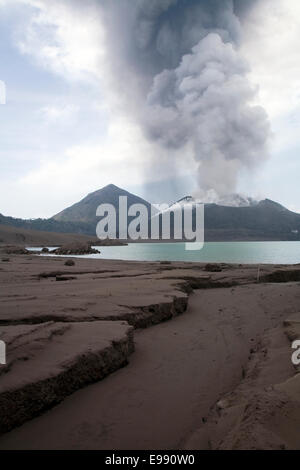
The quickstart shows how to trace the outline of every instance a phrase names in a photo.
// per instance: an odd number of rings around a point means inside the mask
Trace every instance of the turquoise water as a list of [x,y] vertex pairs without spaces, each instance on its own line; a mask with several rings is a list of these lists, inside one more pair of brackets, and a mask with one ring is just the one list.
[[300,242],[209,242],[204,244],[203,250],[189,251],[185,249],[185,243],[155,244],[131,244],[121,247],[99,247],[101,254],[93,256],[109,259],[137,260],[154,261],[162,260],[179,261],[216,262],[241,263],[260,263],[291,264],[300,263]]
[[189,251],[185,250],[185,243],[143,243],[129,244],[128,246],[100,247],[94,247],[102,252],[98,255],[86,255],[85,258],[93,258],[148,261],[160,261],[164,260],[175,261],[214,262],[241,263],[260,263],[283,264],[293,264],[300,263],[300,242],[280,242],[209,242],[205,243],[203,249],[198,251]]

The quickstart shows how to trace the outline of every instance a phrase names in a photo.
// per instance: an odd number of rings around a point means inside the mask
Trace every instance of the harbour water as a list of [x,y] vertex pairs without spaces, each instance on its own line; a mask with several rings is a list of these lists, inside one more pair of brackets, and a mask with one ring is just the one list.
[[175,261],[210,262],[241,263],[246,263],[295,264],[300,263],[300,241],[292,242],[277,241],[273,242],[206,242],[202,250],[194,250],[190,251],[185,249],[185,243],[131,243],[126,246],[112,246],[94,247],[100,251],[99,255],[85,255],[86,258],[115,259],[124,260],[153,261],[164,261],[162,260]]

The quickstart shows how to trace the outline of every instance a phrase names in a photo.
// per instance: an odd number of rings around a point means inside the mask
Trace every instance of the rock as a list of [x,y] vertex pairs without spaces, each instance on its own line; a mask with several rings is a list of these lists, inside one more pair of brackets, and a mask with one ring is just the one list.
[[6,253],[9,254],[27,254],[31,253],[24,247],[20,246],[15,246],[11,245],[13,246],[7,246],[5,250]]
[[43,247],[41,251],[43,253],[49,253],[49,249],[47,247]]
[[222,399],[218,401],[216,405],[217,409],[220,410],[226,409],[229,405],[229,404],[228,400],[224,399]]
[[74,260],[70,259],[68,260],[64,263],[66,266],[74,266],[75,264]]
[[221,272],[222,270],[222,266],[218,264],[214,264],[210,263],[205,265],[204,270],[210,272]]
[[61,247],[56,249],[51,252],[52,254],[63,255],[79,255],[94,254],[98,254],[101,252],[98,250],[96,250],[92,248],[90,243],[71,243],[69,244],[64,245]]
[[6,258],[2,258],[2,262],[9,262],[10,260],[10,258],[4,257]]
[[299,339],[300,337],[300,314],[299,312],[289,316],[288,318],[284,320],[283,324],[285,331],[285,333],[291,342]]

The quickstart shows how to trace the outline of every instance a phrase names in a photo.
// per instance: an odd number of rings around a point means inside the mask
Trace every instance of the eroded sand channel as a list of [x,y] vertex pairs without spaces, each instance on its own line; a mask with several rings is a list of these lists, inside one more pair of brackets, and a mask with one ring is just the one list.
[[[184,314],[169,321],[135,333],[136,350],[127,367],[116,372],[103,381],[87,387],[75,393],[55,408],[0,438],[0,448],[95,449],[160,449],[185,447],[193,433],[206,418],[217,401],[237,386],[243,379],[249,360],[250,351],[260,347],[260,340],[267,330],[282,324],[284,318],[300,309],[299,287],[297,283],[255,284],[226,288],[199,290],[190,296],[188,309]],[[287,356],[283,356],[283,379],[292,376],[294,372],[288,356],[289,345],[286,339]]]

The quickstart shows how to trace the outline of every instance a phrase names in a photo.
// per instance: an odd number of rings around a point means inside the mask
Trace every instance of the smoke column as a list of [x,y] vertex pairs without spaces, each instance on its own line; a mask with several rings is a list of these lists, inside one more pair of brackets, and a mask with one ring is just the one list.
[[172,152],[189,144],[198,167],[197,182],[203,194],[213,191],[220,196],[235,191],[240,170],[255,168],[267,158],[267,144],[270,131],[268,119],[264,109],[252,104],[257,90],[251,86],[247,78],[248,65],[239,52],[241,37],[241,18],[247,15],[247,8],[255,7],[255,0],[163,0],[103,0],[97,4],[100,8],[106,33],[109,62],[115,85],[126,100],[126,109],[134,115],[149,140],[158,142]]

